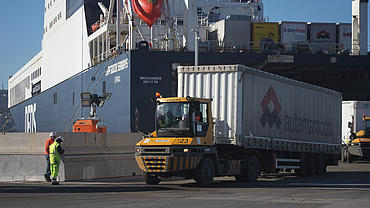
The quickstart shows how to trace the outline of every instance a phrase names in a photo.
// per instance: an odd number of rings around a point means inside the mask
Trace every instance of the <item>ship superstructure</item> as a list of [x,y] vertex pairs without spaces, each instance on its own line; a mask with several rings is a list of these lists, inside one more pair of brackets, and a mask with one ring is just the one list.
[[[184,11],[186,7],[185,1],[169,0],[165,8],[165,13],[151,29],[132,12],[130,1],[102,0],[45,0],[44,31],[41,51],[15,74],[9,80],[10,93],[8,106],[11,107],[38,94],[75,75],[88,68],[116,55],[117,50],[136,49],[139,41],[148,41],[152,50],[179,50],[185,48],[187,36],[184,32]],[[197,21],[207,21],[206,25],[210,22],[219,20],[231,14],[253,16],[254,21],[263,21],[262,1],[247,4],[243,1],[226,1],[204,0],[198,2],[200,8],[196,10]],[[202,39],[206,39],[204,30]],[[121,36],[116,36],[118,29]],[[131,38],[129,32],[133,33]]]

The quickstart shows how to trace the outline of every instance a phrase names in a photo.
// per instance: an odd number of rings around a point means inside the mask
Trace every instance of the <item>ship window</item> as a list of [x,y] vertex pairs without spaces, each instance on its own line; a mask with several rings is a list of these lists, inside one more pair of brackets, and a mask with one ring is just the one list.
[[184,23],[183,20],[177,20],[177,25],[179,26],[183,26]]
[[41,81],[37,82],[36,84],[32,85],[32,96],[34,96],[40,93],[41,93]]
[[54,100],[54,104],[57,104],[57,93],[54,93],[53,100]]
[[72,105],[75,105],[75,92],[73,92],[72,99]]

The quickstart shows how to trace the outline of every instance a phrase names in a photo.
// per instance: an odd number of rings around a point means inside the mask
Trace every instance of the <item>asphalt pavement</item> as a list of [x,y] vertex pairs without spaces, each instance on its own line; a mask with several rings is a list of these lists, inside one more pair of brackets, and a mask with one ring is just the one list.
[[199,187],[191,180],[172,180],[162,181],[160,185],[154,186],[149,186],[142,182],[141,177],[132,177],[79,182],[64,182],[56,187],[44,182],[26,182],[0,183],[0,208],[15,207],[37,208],[44,207],[74,207],[83,208],[102,207],[106,208],[121,207],[133,207],[137,208],[146,207],[172,207],[176,208],[189,207],[220,207],[224,208],[251,207],[255,208],[264,207],[276,208],[283,207],[290,207],[315,208],[319,207],[332,208],[345,208],[370,207],[370,162],[359,162],[351,164],[341,164],[337,167],[329,167],[326,175],[299,178],[289,173],[262,176],[256,183],[236,183],[232,177],[216,178],[214,184],[209,187]]

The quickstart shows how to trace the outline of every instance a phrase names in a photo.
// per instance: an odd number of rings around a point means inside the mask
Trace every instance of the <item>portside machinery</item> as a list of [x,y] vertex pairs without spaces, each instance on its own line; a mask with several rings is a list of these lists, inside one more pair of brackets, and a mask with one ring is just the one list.
[[[342,105],[343,107],[342,123],[343,127],[343,131],[342,146],[343,144],[342,153],[342,162],[346,162],[351,163],[356,160],[363,159],[370,159],[370,117],[366,116],[370,114],[370,101],[344,101]],[[347,127],[343,125],[348,125],[348,129]]]
[[158,184],[161,178],[176,176],[195,179],[200,185],[209,185],[215,176],[235,176],[237,181],[256,181],[262,170],[267,173],[282,170],[290,170],[294,169],[296,174],[305,176],[325,173],[327,165],[336,165],[341,152],[341,120],[340,115],[342,98],[340,93],[289,79],[240,65],[219,65],[221,66],[178,67],[178,97],[162,98],[159,94],[155,100],[157,104],[156,113],[156,130],[137,144],[135,154],[138,165],[144,172],[144,179],[147,184]]

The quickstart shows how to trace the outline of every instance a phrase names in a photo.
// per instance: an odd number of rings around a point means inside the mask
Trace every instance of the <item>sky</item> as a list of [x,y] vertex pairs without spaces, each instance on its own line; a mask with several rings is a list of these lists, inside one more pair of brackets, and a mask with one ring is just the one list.
[[[15,73],[41,50],[41,43],[43,32],[43,16],[44,0],[23,0],[20,7],[20,1],[3,1],[1,5],[2,9],[0,17],[3,20],[1,25],[0,36],[0,87],[7,88],[8,77]],[[328,22],[338,22],[351,23],[352,0],[263,0],[265,16],[268,16],[270,21],[284,21]]]

